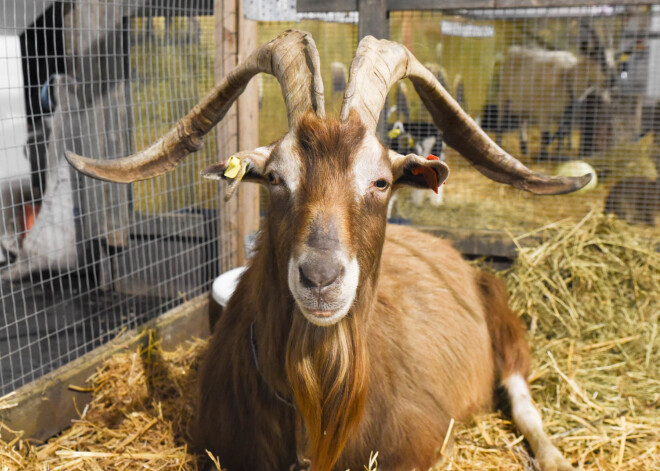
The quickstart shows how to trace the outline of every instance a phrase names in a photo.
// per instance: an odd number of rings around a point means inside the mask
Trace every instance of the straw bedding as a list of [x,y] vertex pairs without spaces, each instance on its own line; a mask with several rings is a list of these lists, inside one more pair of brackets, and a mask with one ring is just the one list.
[[[512,295],[512,304],[529,325],[529,338],[534,354],[533,393],[553,441],[580,470],[660,470],[660,335],[657,324],[660,313],[660,254],[655,251],[655,242],[637,236],[628,226],[609,217],[591,214],[582,220],[552,224],[532,235],[543,238],[541,243],[520,250],[520,255],[511,269],[502,274]],[[0,428],[0,469],[57,470],[120,470],[125,469],[196,470],[195,459],[187,453],[187,425],[190,419],[198,359],[206,343],[194,340],[172,352],[161,352],[156,341],[142,351],[128,352],[111,357],[89,382],[94,398],[68,430],[44,444],[29,443],[7,428]],[[454,426],[455,445],[438,469],[477,470],[537,470],[523,441],[504,414],[499,412],[479,416],[470,424]],[[364,457],[369,469],[376,469],[376,463]],[[522,245],[524,236],[517,239]]]

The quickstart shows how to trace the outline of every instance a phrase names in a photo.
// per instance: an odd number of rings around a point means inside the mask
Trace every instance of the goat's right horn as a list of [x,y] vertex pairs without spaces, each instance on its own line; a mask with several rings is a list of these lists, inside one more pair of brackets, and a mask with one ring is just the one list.
[[158,176],[174,169],[185,156],[200,149],[203,137],[222,119],[232,104],[244,90],[250,79],[258,73],[263,72],[274,75],[280,83],[286,106],[289,126],[293,126],[306,111],[312,110],[320,117],[324,117],[324,100],[319,55],[313,39],[309,33],[296,30],[288,30],[255,51],[232,71],[199,103],[158,141],[143,151],[131,156],[109,160],[89,159],[67,151],[66,157],[73,166],[83,173],[91,177],[113,182],[128,183]]
[[369,35],[361,40],[351,65],[349,78],[340,117],[344,122],[348,119],[351,112],[357,112],[368,129],[374,133],[389,89],[399,80],[406,77],[410,79],[437,126],[443,133],[443,139],[474,165],[476,169],[490,179],[538,194],[559,194],[574,191],[586,185],[591,179],[591,174],[578,177],[547,176],[531,170],[501,148],[479,127],[442,86],[429,70],[424,67],[406,47],[387,40],[377,40]]

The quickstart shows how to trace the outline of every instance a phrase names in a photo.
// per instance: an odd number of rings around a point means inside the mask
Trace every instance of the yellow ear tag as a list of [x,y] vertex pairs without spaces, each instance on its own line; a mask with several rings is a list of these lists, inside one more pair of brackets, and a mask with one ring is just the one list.
[[401,129],[397,128],[394,128],[387,132],[387,134],[389,139],[393,139],[397,137],[401,134]]
[[241,166],[240,171],[236,179],[238,181],[242,180],[242,179],[246,173],[247,167],[247,162],[243,162]]
[[225,201],[228,201],[234,193],[238,187],[240,182],[246,173],[248,163],[246,162],[241,163],[240,159],[236,158],[232,156],[229,162],[226,170],[224,174],[226,177],[233,180],[227,186],[225,193]]
[[[224,171],[224,175],[226,178],[233,179],[237,177],[242,168],[241,161],[240,159],[234,156],[231,156],[228,161],[226,170]],[[245,172],[245,168],[244,167],[242,172],[241,179]]]

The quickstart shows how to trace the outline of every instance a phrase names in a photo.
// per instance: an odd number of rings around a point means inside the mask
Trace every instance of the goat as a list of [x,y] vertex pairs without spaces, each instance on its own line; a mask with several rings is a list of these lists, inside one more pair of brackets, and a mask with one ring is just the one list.
[[[599,114],[584,113],[582,126],[584,143],[580,152],[590,152],[594,149],[594,135],[605,136],[609,139],[595,139],[600,145],[611,144],[611,117],[601,113],[607,110],[610,100],[607,90],[611,85],[614,68],[604,55],[604,50],[598,41],[595,45],[578,57],[568,51],[551,51],[535,47],[512,46],[503,60],[500,69],[500,91],[498,101],[497,143],[501,142],[501,136],[506,126],[505,117],[514,116],[521,120],[519,130],[520,134],[521,152],[528,156],[527,123],[531,121],[538,123],[541,133],[540,161],[548,157],[548,148],[555,139],[563,137],[565,133],[570,132],[569,126],[573,119],[574,110],[578,108],[583,109],[590,103],[579,99],[586,96],[598,105]],[[558,124],[559,130],[552,137],[551,128],[553,124]]]
[[568,193],[585,185],[591,177],[551,177],[532,172],[490,139],[404,46],[366,36],[356,50],[339,119],[325,117],[319,56],[310,34],[290,29],[254,52],[155,144],[136,155],[102,162],[68,153],[69,162],[86,175],[119,183],[149,178],[171,170],[189,153],[200,148],[202,137],[220,120],[253,75],[263,71],[275,75],[282,86],[290,130],[275,144],[239,153],[202,171],[205,177],[229,180],[228,197],[240,179],[266,185],[272,199],[254,255],[216,326],[201,368],[197,414],[192,432],[195,450],[213,452],[229,470],[273,470],[309,468],[313,471],[360,469],[372,450],[379,450],[380,470],[428,469],[434,462],[451,418],[462,419],[490,404],[495,386],[504,385],[512,402],[513,419],[528,440],[544,471],[572,469],[543,431],[540,415],[534,407],[527,383],[529,356],[519,319],[507,306],[503,283],[469,266],[448,243],[408,228],[386,226],[386,206],[393,191],[404,186],[435,188],[449,175],[446,163],[411,154],[404,156],[387,149],[376,138],[377,123],[388,89],[401,78],[410,78],[445,139],[489,178],[540,194]]

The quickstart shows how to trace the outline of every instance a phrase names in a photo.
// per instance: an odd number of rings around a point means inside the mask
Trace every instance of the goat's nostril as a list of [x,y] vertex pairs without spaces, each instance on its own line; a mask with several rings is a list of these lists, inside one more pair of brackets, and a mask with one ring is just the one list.
[[343,264],[337,263],[333,260],[322,259],[304,263],[299,266],[299,276],[301,285],[306,288],[324,288],[334,283],[344,272]]
[[306,288],[312,288],[317,287],[317,284],[315,283],[306,276],[304,272],[302,267],[299,267],[299,276],[301,285]]

